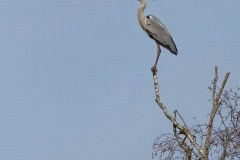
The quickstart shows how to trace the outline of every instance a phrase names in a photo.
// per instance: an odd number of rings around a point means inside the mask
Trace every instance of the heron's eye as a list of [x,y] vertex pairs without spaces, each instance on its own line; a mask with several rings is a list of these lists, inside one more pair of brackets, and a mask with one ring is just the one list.
[[146,17],[151,19],[152,17],[153,16],[148,16]]

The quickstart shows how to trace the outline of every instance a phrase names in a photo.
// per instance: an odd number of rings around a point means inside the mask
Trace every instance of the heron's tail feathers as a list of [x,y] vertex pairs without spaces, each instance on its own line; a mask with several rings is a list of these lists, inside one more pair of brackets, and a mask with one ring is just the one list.
[[170,51],[172,54],[177,55],[178,53],[177,47],[176,46],[171,36],[169,40],[168,38],[168,41],[164,43],[162,43],[159,41],[156,42],[159,44]]
[[178,51],[174,41],[173,40],[171,36],[171,43],[169,44],[169,48],[170,52],[176,55],[178,54]]

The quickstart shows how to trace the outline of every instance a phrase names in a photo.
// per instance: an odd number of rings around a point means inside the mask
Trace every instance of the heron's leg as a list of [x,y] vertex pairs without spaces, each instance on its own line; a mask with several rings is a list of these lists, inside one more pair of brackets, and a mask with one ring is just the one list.
[[156,60],[154,66],[155,67],[157,67],[158,60],[160,56],[161,51],[160,46],[161,45],[157,44],[157,55]]
[[157,55],[154,66],[151,68],[152,72],[156,73],[157,71],[157,66],[158,60],[160,56],[161,51],[160,46],[157,42],[156,45],[157,43]]

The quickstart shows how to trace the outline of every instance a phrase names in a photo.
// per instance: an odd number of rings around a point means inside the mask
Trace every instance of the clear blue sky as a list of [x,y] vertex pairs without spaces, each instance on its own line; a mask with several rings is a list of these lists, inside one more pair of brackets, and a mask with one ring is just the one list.
[[[151,159],[152,145],[156,137],[162,133],[171,132],[171,126],[155,103],[152,75],[150,69],[154,62],[156,54],[156,47],[154,42],[143,32],[138,23],[136,14],[140,3],[136,0],[122,1],[104,0],[100,1],[88,0],[0,0],[0,123],[0,159],[7,160],[127,160],[135,159],[142,160]],[[235,87],[240,85],[240,54],[239,50],[240,24],[240,0],[228,1],[224,0],[202,1],[148,0],[148,5],[144,14],[153,14],[163,21],[171,33],[178,48],[179,56],[174,56],[163,48],[158,68],[159,80],[162,100],[169,108],[170,113],[178,109],[188,123],[192,125],[194,116],[198,118],[200,122],[204,122],[211,106],[208,101],[210,94],[206,88],[212,81],[215,65],[219,66],[220,81],[227,70],[231,72],[227,87]]]

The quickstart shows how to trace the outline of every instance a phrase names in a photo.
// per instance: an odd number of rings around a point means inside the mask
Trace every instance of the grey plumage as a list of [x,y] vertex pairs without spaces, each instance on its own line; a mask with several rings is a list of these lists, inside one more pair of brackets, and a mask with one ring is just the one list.
[[167,49],[172,53],[176,55],[177,55],[178,52],[175,43],[172,38],[168,30],[162,22],[153,15],[147,15],[146,18],[146,22],[148,26],[148,28],[146,30],[144,29],[146,31],[150,38],[154,39],[157,42],[162,46]]

